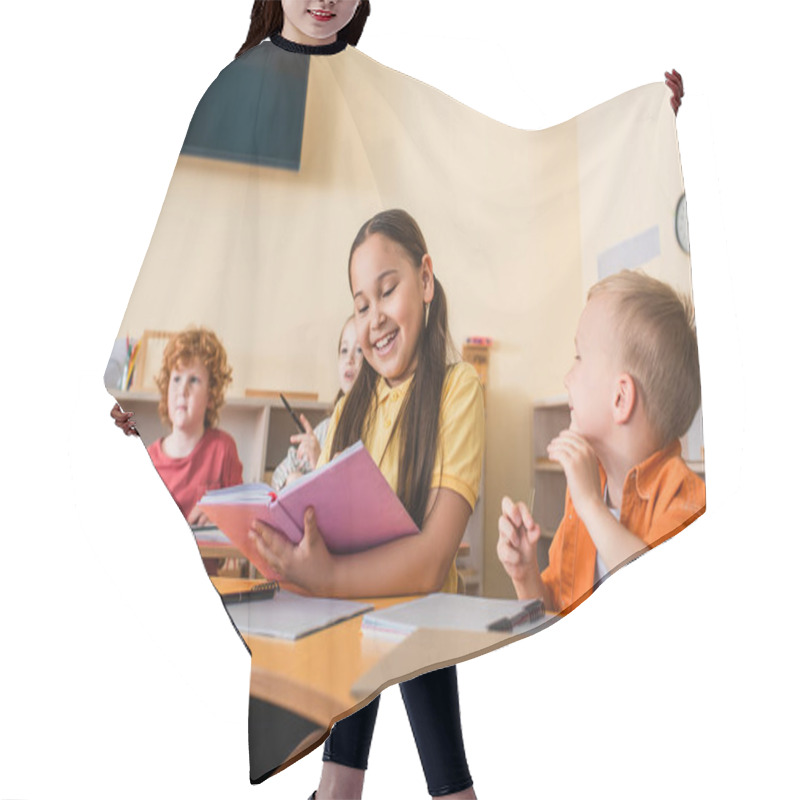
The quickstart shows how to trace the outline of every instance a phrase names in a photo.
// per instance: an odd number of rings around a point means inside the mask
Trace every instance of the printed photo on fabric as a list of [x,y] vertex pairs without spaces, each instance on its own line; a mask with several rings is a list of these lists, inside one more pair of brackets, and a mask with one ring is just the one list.
[[227,65],[200,101],[186,135],[159,219],[106,368],[106,388],[134,422],[159,477],[187,520],[208,574],[251,656],[250,780],[266,778],[321,744],[336,721],[367,705],[387,686],[495,649],[549,626],[581,604],[614,571],[681,531],[706,510],[699,372],[684,191],[670,91],[661,83],[638,88],[544,131],[524,131],[498,123],[423,83],[381,65],[346,43],[305,47],[274,34]]

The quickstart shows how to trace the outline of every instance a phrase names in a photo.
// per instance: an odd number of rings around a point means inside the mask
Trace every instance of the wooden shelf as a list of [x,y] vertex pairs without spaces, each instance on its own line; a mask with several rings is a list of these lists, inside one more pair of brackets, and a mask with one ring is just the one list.
[[560,395],[555,395],[547,398],[543,398],[534,402],[533,405],[534,409],[538,409],[561,408],[566,407],[568,411],[568,398],[566,394],[562,394]]
[[559,472],[563,473],[563,469],[558,462],[545,458],[537,458],[535,461],[535,469],[537,470],[551,472]]
[[[236,444],[239,457],[243,465],[243,482],[255,482],[263,480],[264,472],[273,470],[285,456],[290,445],[289,437],[297,432],[296,426],[279,398],[227,398],[220,412],[219,428],[232,436]],[[113,394],[125,411],[134,411],[137,427],[146,446],[169,433],[169,427],[162,422],[158,413],[159,395],[149,392],[114,392]],[[330,413],[330,404],[313,401],[295,401],[293,405],[297,413],[303,413],[314,427]]]
[[[563,469],[559,463],[546,458],[537,458],[535,461],[535,470],[547,472],[558,472],[563,473]],[[690,469],[696,473],[702,475],[705,473],[705,468],[704,461],[699,460],[685,462]]]

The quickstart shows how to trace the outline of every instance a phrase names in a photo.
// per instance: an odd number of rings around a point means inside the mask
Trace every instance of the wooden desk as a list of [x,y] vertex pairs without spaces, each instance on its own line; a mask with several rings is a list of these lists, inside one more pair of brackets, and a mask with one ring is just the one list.
[[[446,666],[497,648],[527,634],[516,634],[420,629],[399,642],[361,634],[362,615],[293,641],[287,641],[269,637],[241,634],[252,655],[250,696],[307,719],[318,727],[296,741],[286,741],[287,732],[280,730],[270,731],[274,740],[283,737],[281,744],[289,756],[282,763],[260,768],[254,778],[284,768],[323,742],[332,723],[365,705],[384,688],[401,678],[412,677],[435,668]],[[215,577],[211,580],[220,593],[243,591],[259,581],[244,579]],[[376,608],[384,608],[414,597],[396,597],[365,600]],[[543,628],[556,618],[550,614],[542,623]],[[251,744],[251,766],[255,762]]]
[[[327,728],[331,722],[351,712],[356,704],[363,705],[366,698],[352,696],[351,688],[358,678],[372,668],[400,643],[361,635],[361,615],[295,641],[245,634],[241,635],[251,651],[252,661],[250,694],[255,697],[288,709]],[[246,579],[213,577],[212,581],[220,593],[241,591],[258,582]],[[366,600],[377,608],[383,608],[412,598],[399,597]]]
[[[362,635],[360,615],[295,641],[287,641],[271,637],[243,634],[252,656],[250,695],[288,709],[327,728],[331,722],[364,705],[389,684],[397,681],[399,676],[411,676],[487,652],[530,633],[518,634],[420,629],[401,641]],[[258,581],[216,577],[211,580],[221,593],[245,590]],[[414,598],[414,596],[365,599],[376,608],[385,608]],[[556,618],[548,614],[540,627],[545,627]]]

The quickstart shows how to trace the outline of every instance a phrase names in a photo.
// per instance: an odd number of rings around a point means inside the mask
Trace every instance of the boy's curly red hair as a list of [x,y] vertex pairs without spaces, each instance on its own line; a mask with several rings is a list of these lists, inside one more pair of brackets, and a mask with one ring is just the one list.
[[232,380],[232,369],[228,364],[226,352],[221,342],[213,331],[201,327],[187,329],[172,336],[165,347],[160,371],[156,378],[156,383],[161,395],[158,410],[163,421],[169,425],[167,396],[171,372],[177,366],[186,366],[196,359],[207,369],[209,377],[209,400],[204,419],[205,428],[214,427],[218,422],[220,410],[224,403],[225,390]]

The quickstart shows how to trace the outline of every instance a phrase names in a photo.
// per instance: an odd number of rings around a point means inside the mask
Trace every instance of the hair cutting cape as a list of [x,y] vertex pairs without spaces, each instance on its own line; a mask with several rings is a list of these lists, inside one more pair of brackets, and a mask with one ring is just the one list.
[[[572,360],[574,331],[590,285],[622,268],[639,268],[687,293],[692,288],[681,202],[683,188],[673,112],[663,83],[638,88],[552,128],[534,132],[518,130],[489,119],[428,86],[381,65],[349,46],[310,51],[278,40],[263,42],[224,69],[203,97],[192,120],[147,254],[121,325],[105,383],[126,409],[134,409],[145,445],[169,431],[158,419],[154,376],[167,335],[195,325],[213,330],[224,345],[233,374],[219,426],[236,440],[245,481],[258,481],[285,455],[293,427],[277,425],[279,410],[268,395],[252,398],[252,390],[318,395],[320,408],[337,394],[336,345],[342,324],[353,308],[348,281],[349,248],[361,224],[381,210],[403,208],[418,221],[449,303],[451,333],[459,345],[471,337],[491,337],[491,347],[484,346],[486,437],[482,487],[459,560],[467,589],[485,597],[514,597],[511,585],[495,555],[500,500],[505,495],[527,500],[537,483],[536,509],[555,503],[554,527],[564,509],[564,479],[544,465],[536,441],[534,403],[564,396],[563,377]],[[243,633],[252,655],[250,749],[252,781],[263,779],[320,744],[333,723],[402,678],[496,648],[519,635],[443,630],[418,645],[363,636],[357,619],[290,642]],[[700,439],[691,433],[683,452],[699,460]],[[127,352],[135,339],[148,345],[139,347],[131,380]]]

